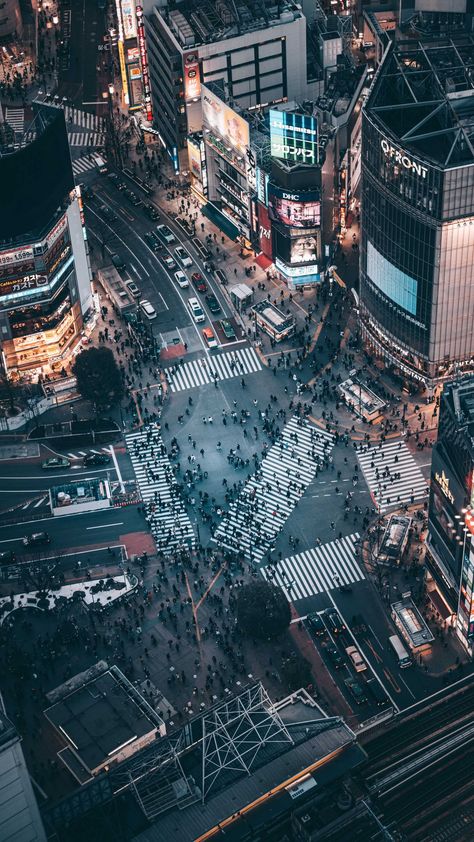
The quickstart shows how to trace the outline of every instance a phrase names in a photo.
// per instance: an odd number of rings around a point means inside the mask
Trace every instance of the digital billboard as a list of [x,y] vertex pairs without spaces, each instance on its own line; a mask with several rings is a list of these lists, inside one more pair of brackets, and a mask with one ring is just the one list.
[[249,125],[243,118],[216,96],[206,87],[202,85],[202,107],[203,125],[207,128],[216,132],[219,138],[229,144],[243,157],[247,158],[247,151],[249,147]]
[[314,165],[319,163],[318,142],[318,133],[317,120],[310,116],[271,109],[269,113],[271,150],[271,156],[277,158],[292,162]]
[[272,244],[271,225],[267,209],[264,205],[258,202],[258,226],[259,246],[262,253],[271,260],[272,258]]
[[194,51],[183,54],[184,76],[184,91],[185,101],[187,102],[198,99],[201,95],[201,89],[200,72],[198,54]]
[[135,9],[135,0],[121,0],[121,11],[123,26],[123,32],[125,40],[137,37],[136,14]]
[[313,235],[306,235],[291,240],[291,244],[290,261],[291,265],[302,263],[308,263],[318,259],[318,237]]
[[142,68],[142,77],[144,101],[146,112],[146,118],[151,123],[153,119],[153,115],[151,99],[151,91],[145,34],[143,9],[140,5],[136,7],[137,33],[141,70]]
[[268,187],[269,209],[270,218],[274,220],[279,221],[288,226],[306,228],[319,227],[321,222],[321,205],[319,191],[300,193],[287,191],[270,184]]

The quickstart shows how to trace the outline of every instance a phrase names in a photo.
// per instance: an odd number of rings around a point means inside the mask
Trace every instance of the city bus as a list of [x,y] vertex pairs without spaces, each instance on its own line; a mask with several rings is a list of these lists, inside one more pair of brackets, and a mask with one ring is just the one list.
[[389,642],[396,655],[397,656],[400,668],[404,668],[408,667],[412,665],[412,661],[408,653],[398,635],[393,635],[389,637]]

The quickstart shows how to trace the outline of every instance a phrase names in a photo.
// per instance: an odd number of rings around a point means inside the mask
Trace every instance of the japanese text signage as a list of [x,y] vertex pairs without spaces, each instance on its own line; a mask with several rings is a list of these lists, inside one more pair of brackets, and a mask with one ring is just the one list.
[[135,9],[135,4],[134,0],[121,0],[121,8],[124,38],[129,39],[137,37],[137,23]]
[[137,27],[138,45],[139,49],[143,83],[144,99],[147,121],[152,122],[153,118],[153,114],[151,102],[151,92],[149,74],[147,55],[145,36],[143,10],[141,6],[136,6]]
[[195,51],[183,54],[184,76],[184,94],[186,102],[199,99],[201,95],[201,87],[199,61],[197,53]]
[[315,165],[319,163],[318,144],[318,129],[316,119],[310,116],[271,109],[269,113],[270,127],[271,155],[276,158],[297,163]]

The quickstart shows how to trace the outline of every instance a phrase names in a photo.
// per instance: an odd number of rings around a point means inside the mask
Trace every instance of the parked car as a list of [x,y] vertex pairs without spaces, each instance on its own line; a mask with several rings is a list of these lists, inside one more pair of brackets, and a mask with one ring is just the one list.
[[167,244],[175,242],[176,239],[173,233],[168,226],[164,225],[165,224],[161,224],[157,226],[157,232]]
[[322,637],[326,635],[326,629],[324,625],[323,621],[320,615],[316,613],[311,614],[307,617],[307,621],[310,631],[316,636],[320,636]]
[[348,678],[344,680],[344,684],[358,706],[367,702],[367,698],[361,686],[357,680],[353,678]]
[[179,270],[174,273],[174,277],[176,281],[181,288],[188,288],[189,286],[189,281],[186,275],[182,270]]
[[115,268],[120,269],[124,269],[126,264],[124,260],[120,255],[116,253],[112,253],[110,257],[111,257],[112,264],[113,264]]
[[220,312],[221,308],[216,296],[212,295],[206,295],[205,299],[208,307],[210,311],[214,314]]
[[327,608],[324,613],[324,617],[328,627],[331,632],[336,635],[346,631],[346,628],[344,623],[338,612],[335,608]]
[[229,320],[221,320],[220,323],[221,328],[224,334],[227,339],[235,339],[236,337],[234,328]]
[[210,349],[217,348],[218,344],[215,335],[210,327],[205,327],[202,332],[204,338],[207,345]]
[[92,453],[86,455],[83,460],[83,464],[87,466],[92,465],[92,466],[99,465],[104,465],[110,463],[110,458],[107,454],[101,453]]
[[337,648],[330,646],[326,649],[327,656],[336,670],[341,668],[344,663],[343,659],[340,653]]
[[357,673],[367,670],[367,666],[356,646],[352,645],[345,648],[346,653],[351,660]]
[[207,286],[200,272],[194,272],[191,277],[192,282],[194,287],[196,288],[198,292],[203,293],[207,293]]
[[71,463],[69,459],[65,457],[53,457],[44,461],[41,466],[43,470],[51,470],[61,468],[66,468],[70,467]]
[[141,292],[139,288],[134,282],[130,281],[129,280],[126,285],[132,297],[137,299],[141,296]]
[[374,700],[377,706],[381,707],[391,704],[385,692],[379,682],[376,678],[372,678],[366,682],[366,687]]
[[47,532],[40,532],[36,533],[33,533],[29,535],[22,538],[22,542],[24,546],[40,546],[49,544],[51,540]]
[[144,205],[144,211],[149,218],[154,221],[160,220],[160,216],[157,210],[153,204],[149,203],[148,203]]

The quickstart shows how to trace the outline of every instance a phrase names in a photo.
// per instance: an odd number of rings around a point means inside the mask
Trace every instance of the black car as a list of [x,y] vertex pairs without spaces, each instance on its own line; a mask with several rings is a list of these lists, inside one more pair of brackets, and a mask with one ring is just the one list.
[[381,707],[389,705],[390,703],[385,692],[380,684],[376,678],[372,678],[366,682],[366,687],[374,700],[377,706]]
[[40,546],[49,544],[51,540],[47,532],[39,532],[30,534],[22,538],[22,542],[24,546]]
[[0,553],[0,566],[14,563],[16,558],[14,551],[10,550],[6,550],[1,552]]
[[344,680],[344,684],[351,695],[356,704],[363,704],[367,702],[367,698],[361,686],[356,679],[351,677]]
[[215,295],[206,295],[205,299],[208,307],[212,314],[220,312],[221,308],[217,299]]
[[338,650],[334,647],[328,647],[326,650],[328,658],[336,670],[341,668],[344,662],[342,657]]
[[147,216],[152,220],[155,221],[160,219],[159,213],[158,212],[154,205],[150,203],[144,205],[144,211]]
[[331,632],[336,635],[346,631],[346,627],[343,621],[338,612],[335,608],[327,608],[324,613],[325,620],[328,627]]
[[110,463],[110,457],[105,454],[96,453],[92,453],[86,455],[83,460],[83,464],[87,466],[92,465],[104,465]]
[[326,629],[324,625],[323,621],[319,614],[315,613],[308,616],[307,621],[309,628],[313,635],[322,637],[326,635]]

